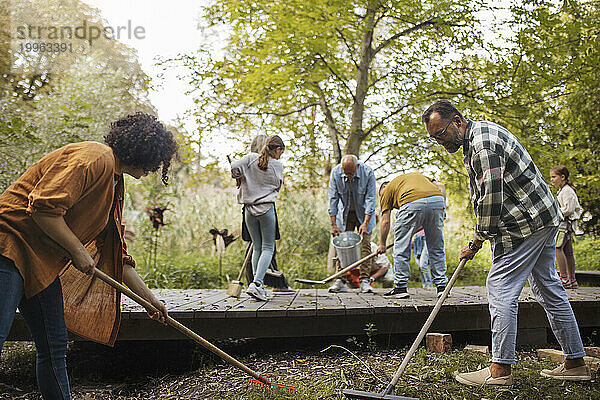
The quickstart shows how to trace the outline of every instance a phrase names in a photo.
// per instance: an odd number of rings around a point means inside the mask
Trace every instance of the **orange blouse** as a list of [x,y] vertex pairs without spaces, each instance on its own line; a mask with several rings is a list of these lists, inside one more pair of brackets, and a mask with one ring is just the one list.
[[91,340],[112,345],[116,338],[120,321],[120,295],[114,289],[98,279],[82,273],[74,268],[59,246],[40,229],[30,216],[35,213],[63,216],[68,226],[89,251],[99,269],[121,282],[124,262],[135,266],[133,259],[126,253],[123,237],[124,227],[121,223],[124,191],[122,174],[116,176],[118,162],[109,146],[94,142],[82,142],[67,145],[50,153],[33,165],[0,196],[0,254],[12,260],[23,278],[26,298],[30,298],[48,286],[60,275],[62,284],[67,328],[72,332]]

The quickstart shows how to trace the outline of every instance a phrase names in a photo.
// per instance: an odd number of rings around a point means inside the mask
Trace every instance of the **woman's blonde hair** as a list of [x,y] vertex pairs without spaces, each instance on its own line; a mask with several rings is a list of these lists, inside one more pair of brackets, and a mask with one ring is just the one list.
[[265,145],[262,150],[258,159],[257,164],[258,168],[264,171],[267,171],[269,158],[274,158],[275,150],[279,148],[285,149],[285,146],[281,138],[277,135],[272,135],[267,138]]
[[265,145],[267,137],[268,136],[264,134],[260,134],[253,138],[250,145],[250,150],[251,152],[260,154]]

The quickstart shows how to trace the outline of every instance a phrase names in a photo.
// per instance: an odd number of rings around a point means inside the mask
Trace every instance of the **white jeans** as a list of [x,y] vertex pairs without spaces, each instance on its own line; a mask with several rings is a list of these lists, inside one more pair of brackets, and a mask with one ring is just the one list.
[[517,329],[518,298],[528,278],[533,294],[545,310],[551,327],[567,359],[583,357],[585,354],[577,323],[565,290],[554,267],[556,227],[548,227],[535,232],[514,250],[493,260],[486,282],[491,319],[492,341],[492,362],[512,365],[515,361],[515,349]]

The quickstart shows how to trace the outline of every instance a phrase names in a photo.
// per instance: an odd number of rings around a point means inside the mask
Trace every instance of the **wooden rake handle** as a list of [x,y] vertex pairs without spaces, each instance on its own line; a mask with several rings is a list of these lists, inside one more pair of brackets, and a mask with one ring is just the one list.
[[451,289],[454,285],[460,273],[467,261],[466,259],[460,260],[460,262],[441,296],[437,301],[434,308],[431,312],[428,318],[421,329],[417,337],[408,351],[390,383],[388,389],[394,387],[405,370],[407,366],[434,320],[447,297]]
[[[351,264],[327,278],[322,281],[325,283],[332,280],[337,278],[345,274],[349,271],[357,267],[364,262],[376,256],[376,252],[374,252],[355,262]],[[393,247],[395,245],[392,243],[386,246],[386,250],[387,250]]]
[[[253,250],[253,244],[251,241],[249,248],[238,276],[237,281],[240,281],[243,274],[245,270],[245,268],[252,254]],[[249,283],[250,282],[246,283],[249,284]]]
[[[188,328],[176,320],[167,315],[166,323],[212,352],[230,364],[240,369],[259,381],[270,385],[272,384],[256,372],[223,351]],[[140,305],[154,312],[161,312],[149,302],[125,286],[121,284],[105,273],[98,269],[94,269],[94,276],[105,282],[116,290],[126,295]]]

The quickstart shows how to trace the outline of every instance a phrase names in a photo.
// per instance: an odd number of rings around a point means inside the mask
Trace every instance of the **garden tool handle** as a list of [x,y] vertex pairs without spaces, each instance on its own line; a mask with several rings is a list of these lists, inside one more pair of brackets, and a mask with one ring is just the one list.
[[460,262],[441,296],[438,300],[436,304],[412,345],[392,379],[386,390],[393,389],[404,372],[409,361],[410,361],[438,313],[441,307],[448,295],[451,289],[455,283],[462,269],[468,260],[463,258]]
[[[194,340],[201,345],[231,364],[237,367],[256,379],[262,382],[269,383],[266,379],[240,362],[206,340],[179,322],[168,315],[165,322],[183,334]],[[161,312],[148,301],[137,294],[125,286],[121,284],[105,273],[98,269],[94,269],[94,276],[105,282],[116,290],[126,295],[145,308],[154,312]]]
[[240,270],[237,280],[238,281],[240,281],[243,274],[245,270],[245,268],[252,254],[253,248],[253,243],[251,242],[247,253],[244,260],[242,267]]
[[[339,277],[345,274],[349,271],[357,267],[364,262],[376,256],[378,252],[374,252],[364,257],[353,263],[341,270],[337,272],[333,275],[325,279],[324,278],[324,282],[330,281]],[[386,250],[387,250],[393,247],[395,245],[392,243],[386,246]]]

